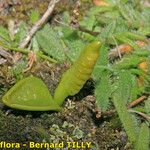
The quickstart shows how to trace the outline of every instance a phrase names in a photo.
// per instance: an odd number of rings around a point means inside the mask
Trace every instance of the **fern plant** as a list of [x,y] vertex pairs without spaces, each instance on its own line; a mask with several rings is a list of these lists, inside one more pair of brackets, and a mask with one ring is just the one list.
[[127,90],[125,89],[127,84],[128,87],[128,81],[126,81],[125,77],[127,77],[123,74],[125,74],[125,71],[121,71],[119,74],[119,80],[118,89],[114,92],[112,97],[113,99],[112,98],[115,107],[122,123],[129,138],[132,143],[135,143],[138,129],[136,128],[136,124],[134,124],[134,121],[133,121],[131,116],[128,111],[126,107],[127,100],[129,99],[129,94],[130,96],[131,89],[127,89]]

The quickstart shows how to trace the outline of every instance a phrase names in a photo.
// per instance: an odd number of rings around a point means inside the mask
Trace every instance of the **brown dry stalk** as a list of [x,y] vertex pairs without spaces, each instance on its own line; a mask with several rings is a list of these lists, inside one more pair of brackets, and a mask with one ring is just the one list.
[[[132,109],[128,109],[128,112],[133,113],[135,113],[141,116],[148,121],[150,121],[150,116],[146,114]],[[101,116],[97,119],[99,119],[103,117],[103,118],[106,117],[106,118],[111,116],[115,114],[117,112],[114,108],[113,110],[105,111],[107,112],[102,112]]]
[[134,107],[135,106],[145,100],[147,97],[143,95],[144,96],[142,96],[135,100],[130,103],[129,102],[128,108]]
[[5,50],[0,46],[0,55],[5,58],[9,58],[13,59],[12,55]]
[[93,0],[93,4],[97,6],[108,6],[109,4],[103,0]]
[[149,116],[146,114],[132,109],[129,109],[128,112],[135,113],[141,116],[146,119],[146,120],[150,122],[150,116]]
[[36,54],[32,51],[31,50],[28,54],[28,67],[22,72],[24,73],[31,69],[33,65],[33,64],[36,60]]
[[[121,55],[125,54],[130,53],[133,49],[134,48],[127,44],[123,44],[121,45],[116,47],[109,52],[109,58],[112,59],[113,59],[119,56],[119,52]],[[142,47],[146,45],[146,43],[142,41],[136,41],[136,44],[140,47]]]
[[[133,107],[142,102],[147,98],[144,94],[143,96],[142,96],[130,103],[129,102],[128,108],[129,108]],[[111,110],[103,112],[101,112],[101,116],[104,117],[109,117],[116,113],[116,110],[114,109]],[[145,118],[146,119],[150,121],[150,117],[143,113],[137,111],[131,110],[133,109],[128,109],[129,112],[133,112],[138,114]]]

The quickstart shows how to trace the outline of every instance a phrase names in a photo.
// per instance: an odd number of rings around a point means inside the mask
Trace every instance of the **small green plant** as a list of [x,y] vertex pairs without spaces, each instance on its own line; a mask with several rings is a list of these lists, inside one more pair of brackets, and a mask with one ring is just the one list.
[[65,99],[67,97],[70,95],[74,95],[78,93],[88,79],[89,79],[95,64],[98,58],[99,54],[99,49],[101,45],[100,42],[94,42],[92,43],[91,43],[87,46],[85,48],[81,53],[80,57],[79,58],[69,70],[65,73],[64,74],[54,94],[54,98],[51,96],[45,84],[40,79],[33,77],[28,77],[22,80],[21,80],[17,83],[4,95],[2,99],[4,104],[10,107],[17,109],[36,111],[43,111],[52,110],[59,111],[61,106]]

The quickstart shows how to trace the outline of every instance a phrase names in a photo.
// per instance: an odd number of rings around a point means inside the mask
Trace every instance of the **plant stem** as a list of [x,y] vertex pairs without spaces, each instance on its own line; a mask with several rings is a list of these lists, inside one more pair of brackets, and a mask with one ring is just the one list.
[[146,120],[150,122],[150,116],[149,116],[144,113],[131,109],[129,109],[128,112],[135,113],[141,116],[146,119]]
[[[23,53],[23,54],[27,54],[31,52],[31,51],[27,49],[15,48],[10,46],[4,45],[1,41],[0,44],[5,50],[9,50]],[[47,60],[53,63],[57,63],[58,62],[54,59],[47,56],[43,54],[38,52],[38,53],[35,54],[45,60]]]

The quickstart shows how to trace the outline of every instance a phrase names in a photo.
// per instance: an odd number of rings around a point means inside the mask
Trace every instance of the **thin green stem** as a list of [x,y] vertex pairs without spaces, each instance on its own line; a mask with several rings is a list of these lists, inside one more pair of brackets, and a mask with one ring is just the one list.
[[[26,49],[16,48],[6,45],[1,42],[0,43],[0,47],[1,45],[4,49],[18,52],[25,54],[31,53],[30,52],[30,50]],[[47,60],[53,63],[57,63],[57,61],[56,60],[45,55],[41,53],[37,52],[36,55],[45,60]]]
[[47,60],[54,63],[55,63],[59,62],[57,61],[56,60],[45,55],[41,53],[36,53],[37,55],[38,56],[43,59]]

